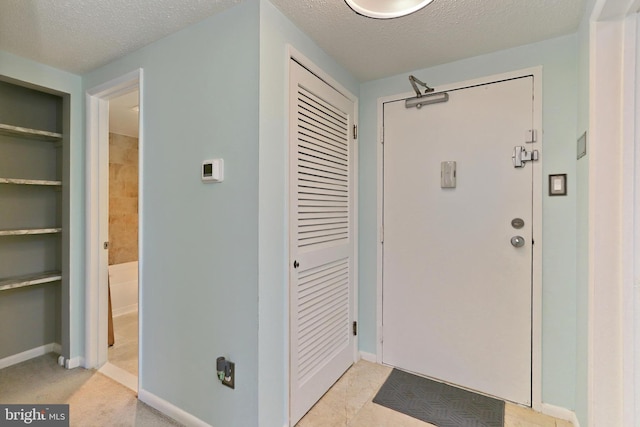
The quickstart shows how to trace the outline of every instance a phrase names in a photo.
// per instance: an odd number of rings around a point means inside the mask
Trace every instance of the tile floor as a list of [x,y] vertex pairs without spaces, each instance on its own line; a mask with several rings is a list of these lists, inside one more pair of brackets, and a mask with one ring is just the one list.
[[[298,422],[297,427],[433,427],[432,425],[376,404],[371,401],[392,370],[392,368],[361,360],[350,368],[308,413]],[[109,362],[137,376],[138,360],[138,314],[135,312],[114,318],[115,345],[109,349]],[[553,418],[513,404],[505,404],[505,427],[573,427],[570,422]]]
[[[350,368],[308,413],[298,422],[297,427],[428,427],[432,425],[373,403],[372,399],[391,372],[391,368],[362,360]],[[553,418],[512,404],[505,404],[505,427],[572,427],[570,422]]]
[[108,361],[112,364],[136,376],[138,375],[138,311],[125,314],[113,318],[115,342],[113,346],[109,347],[108,352]]

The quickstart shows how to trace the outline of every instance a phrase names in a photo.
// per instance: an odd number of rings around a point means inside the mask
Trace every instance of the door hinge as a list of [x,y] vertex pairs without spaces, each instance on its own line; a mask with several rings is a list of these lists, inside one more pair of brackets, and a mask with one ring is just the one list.
[[353,139],[356,140],[357,140],[358,136],[358,126],[354,124],[353,127]]
[[534,150],[527,152],[525,146],[516,146],[513,151],[512,158],[514,167],[519,168],[524,167],[527,161],[536,161],[539,159],[539,155],[538,150]]
[[357,321],[353,321],[352,327],[353,335],[356,336],[357,336]]

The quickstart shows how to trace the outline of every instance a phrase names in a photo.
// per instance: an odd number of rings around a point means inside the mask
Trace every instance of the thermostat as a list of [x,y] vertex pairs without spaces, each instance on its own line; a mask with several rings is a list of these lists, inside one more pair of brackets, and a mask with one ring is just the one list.
[[222,182],[224,178],[224,164],[223,159],[210,159],[202,162],[201,174],[201,178],[203,182]]

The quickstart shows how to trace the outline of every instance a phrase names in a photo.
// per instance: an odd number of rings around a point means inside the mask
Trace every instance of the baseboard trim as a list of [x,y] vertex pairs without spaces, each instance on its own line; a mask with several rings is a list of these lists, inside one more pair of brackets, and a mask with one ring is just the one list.
[[0,359],[0,369],[1,369],[44,355],[51,352],[59,354],[61,352],[61,348],[60,344],[54,343],[49,343],[23,352]]
[[197,427],[211,427],[211,425],[190,414],[165,400],[141,388],[138,392],[138,399],[143,402],[179,422],[185,425]]
[[376,363],[377,363],[377,355],[372,353],[366,352],[362,352],[361,350],[360,355],[361,359],[362,359],[369,362]]
[[65,368],[68,369],[73,369],[78,367],[82,365],[83,361],[81,357],[73,357],[75,358],[65,359]]
[[580,425],[577,417],[575,413],[568,409],[549,404],[543,403],[541,405],[541,412],[546,415],[552,416],[552,417],[560,419],[571,422],[575,427],[579,427]]

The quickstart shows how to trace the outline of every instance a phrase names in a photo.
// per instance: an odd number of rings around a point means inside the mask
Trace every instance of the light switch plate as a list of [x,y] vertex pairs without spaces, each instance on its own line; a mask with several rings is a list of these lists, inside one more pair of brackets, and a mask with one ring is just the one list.
[[567,195],[567,190],[566,186],[567,176],[566,174],[556,174],[552,175],[549,175],[549,196],[563,196]]

